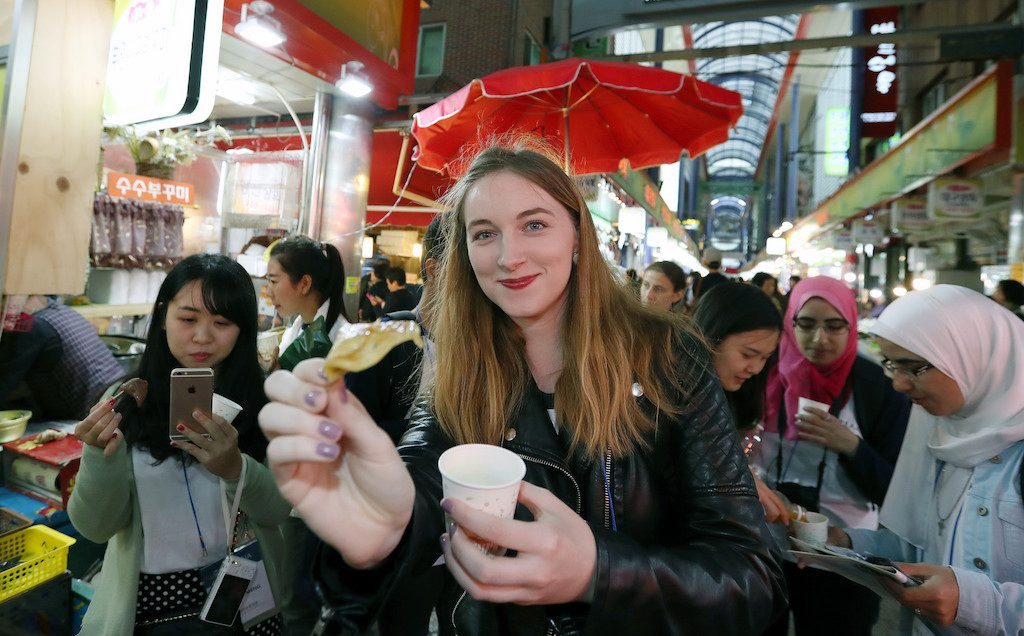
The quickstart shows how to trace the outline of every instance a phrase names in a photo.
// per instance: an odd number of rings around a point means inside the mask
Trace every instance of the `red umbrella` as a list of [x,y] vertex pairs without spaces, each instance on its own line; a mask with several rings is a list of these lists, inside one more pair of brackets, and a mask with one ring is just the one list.
[[510,131],[527,132],[539,135],[564,152],[566,163],[578,174],[614,172],[625,158],[634,169],[675,162],[685,150],[692,158],[727,139],[728,129],[736,123],[742,112],[740,94],[675,72],[628,63],[590,61],[576,58],[545,64],[505,69],[480,78],[414,116],[412,132],[419,145],[416,160],[422,167],[450,172],[464,145]]

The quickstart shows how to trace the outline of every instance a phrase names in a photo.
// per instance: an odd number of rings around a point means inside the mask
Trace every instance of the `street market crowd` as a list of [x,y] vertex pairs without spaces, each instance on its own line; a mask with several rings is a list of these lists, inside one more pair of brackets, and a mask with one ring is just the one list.
[[[445,210],[426,231],[421,289],[409,284],[401,268],[375,267],[360,290],[358,315],[349,317],[343,302],[344,268],[334,245],[292,235],[270,247],[266,288],[279,313],[295,317],[283,334],[268,377],[259,364],[256,294],[246,271],[229,257],[190,255],[171,270],[159,291],[138,377],[149,384],[144,402],[120,409],[112,387],[76,426],[86,451],[67,511],[82,536],[108,547],[81,634],[191,634],[428,633],[431,614],[445,634],[871,634],[883,594],[902,605],[900,634],[1024,632],[1024,334],[1019,283],[1002,285],[995,299],[960,286],[938,285],[887,302],[863,335],[857,325],[864,312],[845,283],[825,276],[788,277],[786,295],[768,273],[743,282],[725,276],[719,251],[705,248],[703,277],[664,260],[624,278],[605,260],[581,191],[544,147],[526,140],[482,149],[443,200]],[[444,494],[437,460],[449,447],[475,443],[501,446],[522,458],[526,467],[514,518],[499,518]],[[402,343],[371,368],[328,382],[324,358],[352,320],[416,321],[425,344]],[[907,584],[879,575],[859,582],[796,556],[789,536],[814,513],[825,515],[828,545],[897,566]],[[182,368],[213,368],[215,392],[242,407],[234,421],[201,410],[169,440],[170,372]],[[227,554],[259,565],[238,617],[228,627],[202,620],[208,574]]]

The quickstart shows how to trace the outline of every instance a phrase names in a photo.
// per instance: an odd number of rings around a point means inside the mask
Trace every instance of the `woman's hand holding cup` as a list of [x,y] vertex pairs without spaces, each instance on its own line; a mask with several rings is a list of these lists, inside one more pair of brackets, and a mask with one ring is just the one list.
[[[474,599],[500,603],[514,603],[523,605],[556,604],[589,599],[596,570],[596,540],[587,522],[549,491],[522,481],[517,500],[531,511],[535,521],[504,519],[473,508],[465,502],[445,497],[441,506],[453,522],[448,531],[441,535],[441,544],[447,566],[456,580]],[[492,555],[481,549],[480,542],[516,550],[516,558]]]
[[801,397],[795,422],[799,439],[817,444],[847,456],[853,456],[856,452],[861,439],[856,435],[840,420],[829,413],[829,405]]

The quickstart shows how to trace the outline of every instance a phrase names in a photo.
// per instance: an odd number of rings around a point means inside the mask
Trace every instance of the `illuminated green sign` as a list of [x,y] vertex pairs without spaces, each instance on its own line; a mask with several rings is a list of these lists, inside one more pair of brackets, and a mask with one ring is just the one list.
[[848,107],[834,107],[827,109],[825,119],[824,152],[824,175],[843,177],[848,175],[849,169],[848,151],[850,144],[850,111]]

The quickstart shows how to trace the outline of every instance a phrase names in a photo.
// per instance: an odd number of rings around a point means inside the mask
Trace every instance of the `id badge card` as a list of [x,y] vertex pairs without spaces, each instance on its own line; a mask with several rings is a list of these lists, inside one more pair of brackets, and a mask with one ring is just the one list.
[[258,542],[254,541],[238,547],[234,551],[234,555],[256,563],[256,572],[243,599],[239,612],[243,627],[247,629],[279,613],[269,582],[266,568],[261,549]]
[[[255,573],[246,592],[239,610],[239,616],[245,629],[279,613],[270,585],[259,542],[253,541],[244,545],[239,546],[233,551],[233,555],[255,563]],[[200,572],[201,583],[208,593],[211,591],[221,565],[219,561],[202,568]]]
[[228,555],[222,562],[215,579],[200,613],[200,620],[204,622],[224,626],[230,626],[234,624],[247,591],[256,573],[256,564],[243,558],[232,555]]

